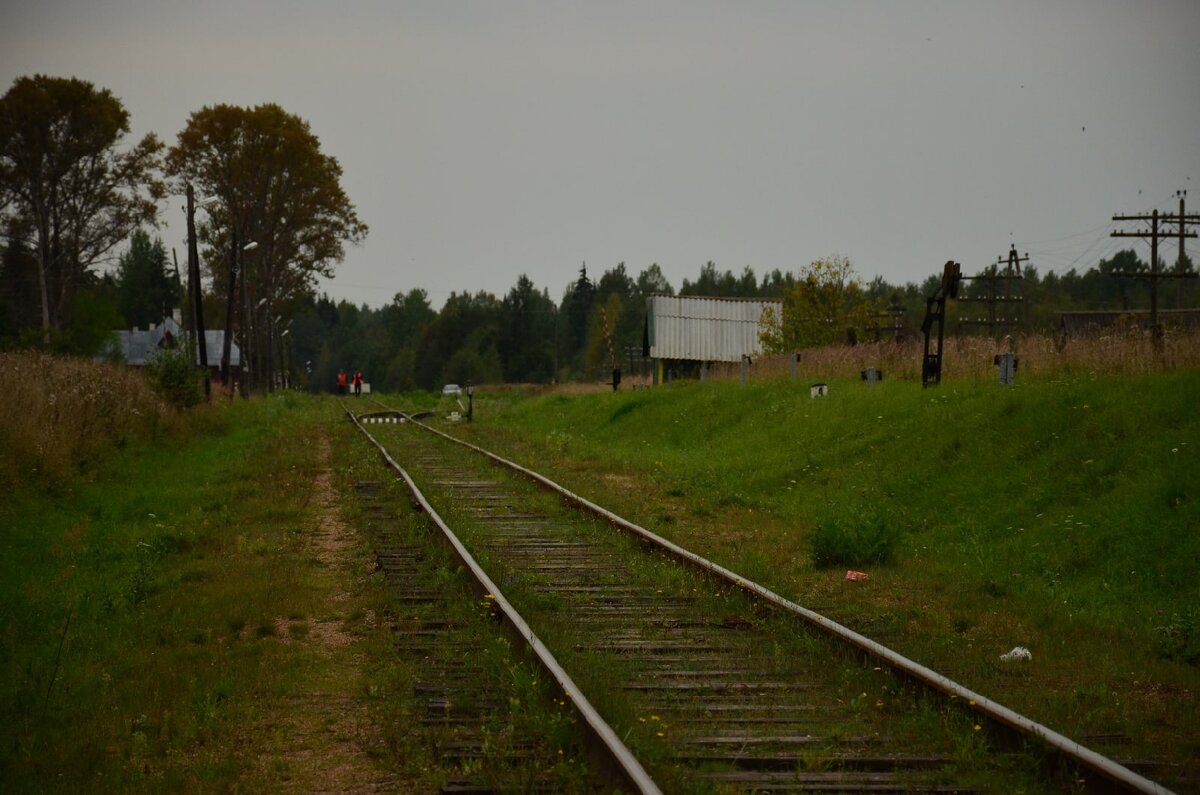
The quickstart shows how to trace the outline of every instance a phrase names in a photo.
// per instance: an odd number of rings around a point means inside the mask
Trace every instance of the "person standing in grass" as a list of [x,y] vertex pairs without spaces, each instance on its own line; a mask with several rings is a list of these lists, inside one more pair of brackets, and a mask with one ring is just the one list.
[[356,371],[353,377],[354,393],[356,397],[361,396],[361,393],[363,381],[363,377],[361,371]]
[[337,382],[338,392],[341,396],[347,394],[347,389],[348,383],[347,376],[344,370],[340,370],[337,377]]

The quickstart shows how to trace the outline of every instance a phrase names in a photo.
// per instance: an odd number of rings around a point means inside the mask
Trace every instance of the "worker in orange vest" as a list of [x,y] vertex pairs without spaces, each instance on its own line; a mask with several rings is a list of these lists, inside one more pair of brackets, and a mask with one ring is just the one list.
[[347,376],[344,370],[340,370],[337,377],[337,385],[339,394],[343,395],[347,394],[348,382]]
[[356,371],[353,377],[354,393],[356,397],[361,395],[363,381],[363,377],[360,371]]

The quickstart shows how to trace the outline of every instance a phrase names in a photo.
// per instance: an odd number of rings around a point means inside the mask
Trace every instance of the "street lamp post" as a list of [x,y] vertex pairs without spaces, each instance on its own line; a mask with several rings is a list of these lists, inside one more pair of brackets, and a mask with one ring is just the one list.
[[[240,252],[257,249],[257,242],[251,242],[239,249],[236,227],[231,234],[231,243],[229,263],[229,280],[227,293],[226,322],[221,366],[223,378],[228,389],[232,392],[232,386],[230,370],[230,362],[233,331],[233,321],[236,307],[235,298],[239,271],[243,271],[242,276],[243,292],[245,287],[244,269],[240,267]],[[247,350],[241,350],[239,361],[244,376],[240,379],[240,388],[242,396],[246,395],[245,375]],[[247,341],[244,334],[243,342]]]
[[[205,325],[203,316],[202,293],[198,250],[194,218],[197,207],[192,186],[189,181],[186,186],[186,204],[188,276],[188,287],[191,306],[191,330],[196,342],[199,365],[203,371],[205,400],[211,399],[211,385],[208,362]],[[204,209],[219,200],[215,197],[211,197],[197,205]]]
[[239,254],[240,258],[240,275],[245,312],[245,327],[242,335],[245,347],[242,352],[243,372],[243,378],[241,384],[241,396],[246,398],[251,387],[257,388],[258,374],[256,370],[254,356],[260,354],[255,336],[255,324],[249,289],[247,270],[244,256],[240,256],[242,252],[252,251],[258,249],[258,243],[253,241],[243,246]]
[[275,387],[275,360],[274,356],[276,319],[274,315],[273,301],[274,291],[274,264],[268,263],[266,267],[266,358],[265,362],[268,382],[267,386],[268,392],[273,392]]
[[221,364],[221,370],[223,385],[228,390],[232,391],[232,384],[230,366],[234,311],[238,256],[237,235],[236,228],[232,232],[232,237],[229,258],[226,313]]
[[268,352],[268,370],[269,370],[272,388],[278,384],[282,389],[282,383],[277,376],[274,357],[277,344],[279,349],[280,365],[283,359],[282,342],[283,334],[276,334],[283,316],[276,316],[269,312],[268,315],[270,325],[268,343],[269,347]]
[[[253,339],[254,329],[253,308],[250,302],[249,287],[246,272],[244,257],[240,257],[240,276],[242,295],[244,318],[242,361],[243,362],[241,388],[241,395],[246,398],[250,386],[249,382],[255,379],[255,366],[254,355],[258,351]],[[242,250],[248,250],[249,245]]]
[[[264,357],[269,355],[270,342],[269,337],[265,342],[257,336],[269,327],[269,322],[263,319],[264,306],[268,304],[268,299],[264,297],[258,300],[253,306],[251,326],[249,332],[253,337],[255,376],[255,387],[261,387],[261,381],[264,376],[269,380],[269,367],[265,371]],[[247,296],[247,301],[251,300]]]
[[290,320],[279,336],[279,341],[282,370],[282,379],[281,384],[284,389],[290,389],[290,377],[289,358],[287,354],[287,347],[285,343],[285,339],[290,333]]

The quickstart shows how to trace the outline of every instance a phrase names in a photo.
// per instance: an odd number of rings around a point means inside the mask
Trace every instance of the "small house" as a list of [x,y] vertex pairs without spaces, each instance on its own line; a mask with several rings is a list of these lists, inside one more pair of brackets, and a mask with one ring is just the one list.
[[703,381],[712,362],[738,362],[761,355],[762,349],[759,339],[760,322],[766,309],[771,308],[777,319],[782,314],[782,302],[777,300],[684,296],[652,296],[647,299],[647,310],[643,338],[643,355],[655,360],[655,383],[661,383],[673,374],[688,375],[697,374]]
[[[144,368],[159,350],[176,348],[186,337],[177,318],[169,317],[159,324],[153,324],[146,329],[115,330],[112,345],[97,358],[108,359],[119,358],[129,367]],[[219,380],[224,338],[224,330],[205,330],[206,351],[208,368],[213,378]],[[241,367],[240,348],[234,341],[231,345],[230,367],[236,373]],[[195,343],[193,351],[194,364],[200,365],[199,344]]]

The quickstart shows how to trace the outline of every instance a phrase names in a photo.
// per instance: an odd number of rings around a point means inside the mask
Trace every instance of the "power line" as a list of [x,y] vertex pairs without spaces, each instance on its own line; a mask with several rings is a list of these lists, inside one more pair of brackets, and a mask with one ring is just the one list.
[[[1113,228],[1113,222],[1108,224],[1094,227],[1077,232],[1060,236],[1035,240],[1014,241],[1014,245],[1023,249],[1027,248],[1032,252],[1037,245],[1071,240],[1099,232],[1106,234]],[[1153,206],[1161,207],[1177,198],[1177,194],[1170,193]]]
[[1109,240],[1111,231],[1115,224],[1111,223],[1106,227],[1106,231],[1073,260],[1067,267],[1068,271],[1072,268],[1099,244],[1104,241]]
[[1093,263],[1107,259],[1124,247],[1122,243],[1113,239],[1107,233],[1102,237],[1097,239],[1081,252],[1076,254],[1077,248],[1064,252],[1045,251],[1031,248],[1028,253],[1036,259],[1047,263],[1049,272],[1064,274],[1073,269],[1084,257],[1089,257]]
[[1096,227],[1076,233],[1059,237],[1029,241],[1016,241],[1015,244],[1021,246],[1022,248],[1035,246],[1039,244],[1063,241],[1085,236],[1100,231],[1108,231],[1112,225],[1111,223],[1106,225]]

